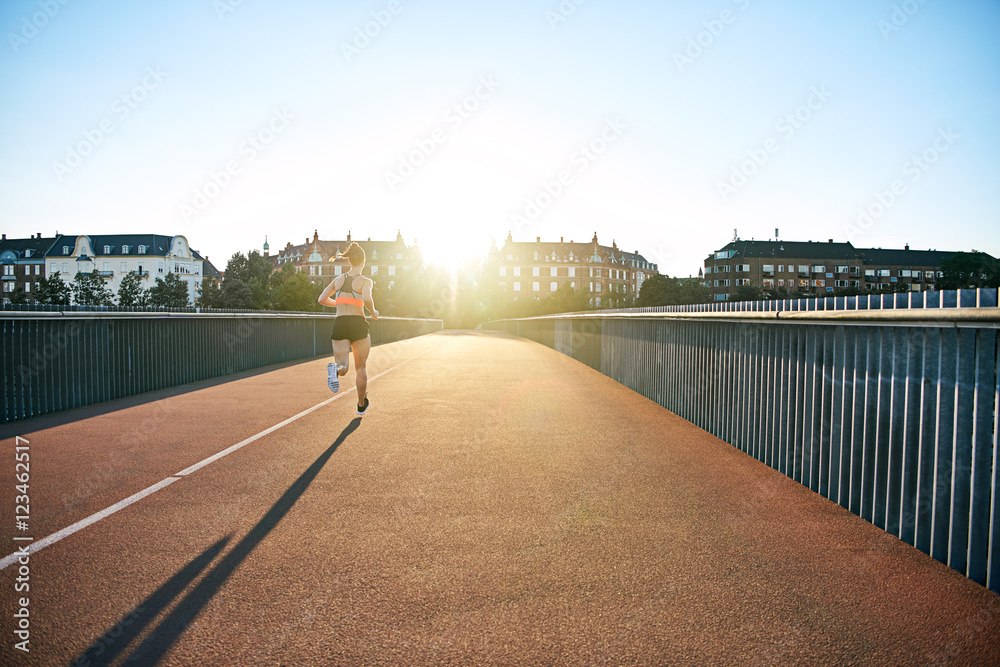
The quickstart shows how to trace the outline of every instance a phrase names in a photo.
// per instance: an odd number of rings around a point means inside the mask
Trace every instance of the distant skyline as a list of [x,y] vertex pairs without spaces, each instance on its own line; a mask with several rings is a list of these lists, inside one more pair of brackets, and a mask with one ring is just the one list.
[[182,234],[221,270],[232,253],[262,248],[266,236],[273,252],[307,237],[394,239],[398,229],[432,261],[484,253],[492,240],[589,240],[596,230],[601,243],[641,253],[670,275],[696,275],[706,255],[733,239],[771,239],[777,227],[783,240],[850,241],[856,246],[1000,252],[1000,2],[846,1],[831,5],[749,0],[684,3],[583,0],[484,2],[386,0],[352,3],[191,0],[155,4],[9,0],[0,7],[0,81],[6,94],[0,106],[0,229],[9,236],[130,233]]

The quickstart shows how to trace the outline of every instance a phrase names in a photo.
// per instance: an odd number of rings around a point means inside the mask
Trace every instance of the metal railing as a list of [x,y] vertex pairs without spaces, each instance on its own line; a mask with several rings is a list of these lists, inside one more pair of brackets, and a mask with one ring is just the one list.
[[580,360],[992,590],[1000,593],[1000,481],[997,473],[1000,394],[998,347],[1000,316],[993,289],[992,307],[832,311],[795,310],[580,314],[490,322],[481,326],[532,339]]
[[[3,419],[5,423],[284,362],[331,353],[330,338],[335,317],[328,314],[254,311],[244,312],[199,312],[193,309],[156,312],[142,312],[111,309],[12,309],[0,311],[0,367],[4,377]],[[376,345],[442,330],[443,320],[425,319],[381,318],[370,322],[372,343]]]

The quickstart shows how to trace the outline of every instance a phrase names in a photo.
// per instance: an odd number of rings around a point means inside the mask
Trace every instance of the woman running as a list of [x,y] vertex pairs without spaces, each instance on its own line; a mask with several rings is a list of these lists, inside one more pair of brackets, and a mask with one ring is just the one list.
[[339,392],[339,376],[345,375],[349,368],[349,353],[353,351],[355,362],[358,399],[357,414],[363,416],[368,408],[366,363],[370,350],[369,324],[364,315],[364,306],[368,307],[373,319],[378,319],[378,312],[375,308],[372,297],[373,280],[361,275],[366,261],[365,250],[353,241],[338,257],[346,257],[352,266],[345,274],[335,277],[323,291],[318,300],[320,304],[337,308],[333,329],[332,344],[336,364],[328,364],[328,385],[334,393]]

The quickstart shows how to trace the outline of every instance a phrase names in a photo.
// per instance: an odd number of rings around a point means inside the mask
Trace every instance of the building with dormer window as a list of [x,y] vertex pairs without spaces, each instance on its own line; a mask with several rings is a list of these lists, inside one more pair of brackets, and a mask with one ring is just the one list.
[[494,242],[490,247],[484,272],[484,281],[494,282],[515,301],[527,298],[542,298],[555,292],[564,284],[587,293],[593,307],[619,307],[630,303],[637,296],[643,280],[657,272],[657,266],[644,258],[639,252],[627,253],[618,248],[616,241],[610,246],[599,245],[596,232],[589,243],[565,242],[564,237],[558,242],[544,242],[537,236],[535,242],[515,242],[509,232],[503,247],[498,249]]
[[145,290],[154,286],[157,278],[162,279],[172,272],[187,284],[189,301],[193,303],[202,279],[217,279],[220,273],[196,251],[190,248],[187,238],[183,235],[171,236],[148,234],[95,235],[58,235],[45,254],[45,274],[49,276],[59,273],[63,280],[71,283],[79,273],[89,274],[95,270],[108,282],[108,289],[116,293],[123,277],[131,273],[139,276],[141,285]]
[[57,237],[43,237],[40,233],[27,239],[7,239],[5,233],[0,240],[0,271],[2,271],[2,302],[7,305],[19,294],[23,294],[26,303],[34,304],[40,281],[45,275],[45,256],[55,241]]
[[338,258],[337,254],[345,250],[355,240],[366,252],[366,265],[363,273],[376,279],[386,279],[386,287],[391,287],[394,277],[412,269],[420,269],[423,265],[420,251],[416,241],[410,247],[405,243],[400,231],[394,241],[378,241],[353,239],[349,230],[345,240],[321,240],[316,229],[311,239],[307,238],[303,244],[293,246],[290,242],[275,255],[270,255],[270,247],[265,239],[264,255],[271,263],[274,270],[279,270],[286,264],[290,263],[299,271],[307,274],[310,280],[325,286],[332,278],[346,272],[351,265],[345,258]]

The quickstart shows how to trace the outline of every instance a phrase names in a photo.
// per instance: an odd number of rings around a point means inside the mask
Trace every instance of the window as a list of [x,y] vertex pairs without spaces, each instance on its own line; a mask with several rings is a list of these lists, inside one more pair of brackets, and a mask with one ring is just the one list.
[[540,292],[540,283],[537,281],[533,281],[532,284],[532,291],[535,292]]
[[30,293],[31,291],[31,283],[27,281],[24,285],[24,292],[26,293]]
[[597,268],[595,269],[594,270],[594,277],[599,278],[603,277],[602,276],[602,270],[601,268]]
[[785,287],[785,280],[783,279],[779,279],[778,282],[778,286],[781,287]]
[[826,273],[826,270],[825,265],[812,265],[811,269],[813,273]]
[[848,281],[844,280],[835,280],[834,283],[835,287],[839,288],[843,288],[848,287]]
[[38,276],[39,275],[40,275],[41,264],[35,264],[34,269],[34,275]]
[[752,269],[750,269],[750,265],[743,264],[741,265],[736,265],[736,272],[748,272]]
[[774,283],[775,283],[774,279],[763,279],[762,282],[762,288],[767,289],[773,289],[774,287]]
[[890,275],[890,270],[888,269],[879,269],[877,273],[879,277],[889,277]]
[[3,265],[3,276],[14,276],[14,265],[10,264]]
[[860,267],[854,266],[850,266],[849,269],[849,274],[855,276],[859,276],[860,274]]
[[111,254],[112,250],[110,249],[113,248],[109,245],[105,245],[104,248],[104,254]]
[[123,245],[122,248],[122,254],[129,254],[130,249],[130,245]]
[[924,274],[925,280],[929,281],[933,281],[934,279],[934,272],[932,271],[925,271]]
[[763,276],[773,277],[775,274],[774,265],[762,265],[761,270]]
[[778,265],[778,272],[780,273],[784,273],[785,271],[785,265]]
[[910,270],[899,270],[899,277],[903,277],[908,278],[912,277],[912,271]]
[[536,277],[540,276],[540,267],[534,266],[536,267],[532,267],[532,277]]
[[854,280],[850,280],[852,281],[848,281],[849,285],[849,287],[857,289],[860,288],[860,281]]
[[848,266],[846,265],[837,265],[835,268],[835,272],[838,273],[847,273],[848,271]]
[[727,259],[731,257],[735,254],[735,251],[729,250],[731,251],[718,251],[715,255],[715,259]]
[[68,246],[63,246],[63,254],[65,255],[69,255],[70,253],[70,247]]
[[825,280],[821,279],[817,279],[812,281],[812,286],[815,287],[825,287]]
[[513,283],[513,291],[516,292],[520,292],[521,288],[521,284],[518,280]]
[[809,274],[809,266],[807,265],[798,265],[798,275],[801,276],[808,276]]
[[[516,278],[517,277],[521,275],[520,271],[520,267],[516,266],[514,267],[513,268],[513,274]],[[517,284],[519,283],[514,283]]]
[[334,265],[334,276],[338,276],[342,274],[342,271],[343,267],[339,265]]
[[568,277],[576,277],[575,268],[576,267],[568,267]]
[[378,268],[380,268],[376,265],[372,265],[371,270],[371,275],[374,276],[378,274]]
[[388,276],[394,276],[396,275],[395,270],[396,269],[395,265],[389,265],[387,269],[388,273]]
[[736,286],[750,286],[751,283],[749,279],[736,279],[735,284],[736,282]]
[[556,292],[558,288],[558,284],[555,280],[550,283],[550,292]]
[[866,269],[865,272],[865,279],[871,281],[875,280],[875,270],[871,269]]
[[600,293],[602,290],[602,283],[600,282],[596,282],[595,285],[595,290],[593,291]]
[[500,266],[499,269],[499,276],[502,277],[506,277],[507,275],[506,270],[507,266]]
[[402,253],[397,253],[395,257],[396,260],[402,260],[403,258],[403,257]]
[[64,275],[68,275],[68,264],[67,262],[63,262],[61,268],[61,274]]
[[513,261],[514,257],[513,258],[513,254],[507,254],[507,260],[509,261]]

